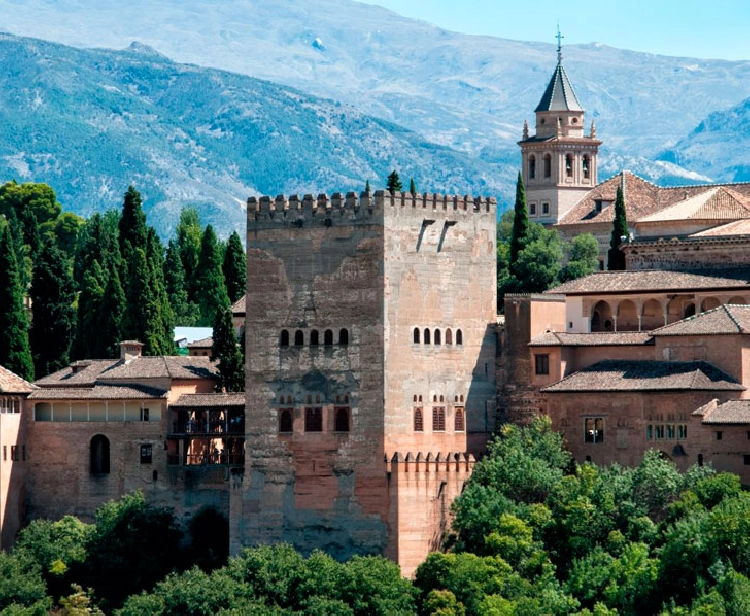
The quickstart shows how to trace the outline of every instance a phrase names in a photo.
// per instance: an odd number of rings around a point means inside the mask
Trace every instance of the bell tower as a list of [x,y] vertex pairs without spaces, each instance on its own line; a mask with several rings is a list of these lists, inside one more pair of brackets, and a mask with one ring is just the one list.
[[530,220],[547,224],[557,223],[587,192],[597,184],[597,153],[601,141],[597,140],[593,120],[588,136],[584,132],[584,110],[578,100],[562,64],[561,35],[558,28],[557,65],[552,77],[535,110],[536,122],[534,135],[530,137],[528,124],[524,121],[523,138],[519,143],[522,155],[522,176],[525,184]]

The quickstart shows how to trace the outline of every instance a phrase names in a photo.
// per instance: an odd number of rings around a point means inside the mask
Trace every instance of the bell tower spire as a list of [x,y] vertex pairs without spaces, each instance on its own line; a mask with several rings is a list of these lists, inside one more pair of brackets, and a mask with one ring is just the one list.
[[557,43],[557,65],[536,109],[536,133],[530,137],[528,129],[524,129],[523,140],[519,142],[522,155],[522,173],[526,189],[530,219],[540,223],[551,224],[559,222],[580,199],[597,184],[597,159],[599,142],[592,126],[592,134],[585,135],[584,110],[563,67],[562,41],[563,37],[558,24],[556,37]]

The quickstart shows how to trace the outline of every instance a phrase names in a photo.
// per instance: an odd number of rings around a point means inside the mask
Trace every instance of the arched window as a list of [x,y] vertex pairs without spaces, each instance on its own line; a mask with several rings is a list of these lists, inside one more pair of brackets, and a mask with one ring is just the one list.
[[318,346],[319,344],[319,334],[318,330],[313,330],[311,331],[310,336],[310,345],[313,346]]
[[584,155],[582,161],[583,179],[590,179],[590,159],[589,155]]
[[416,345],[420,343],[420,329],[415,327],[413,333],[413,341]]
[[294,338],[294,342],[295,346],[303,346],[304,344],[304,335],[302,331],[300,330],[296,330],[295,333]]
[[433,432],[438,432],[445,431],[445,406],[439,407],[433,407],[433,423],[432,428]]
[[534,155],[529,156],[529,179],[535,179],[536,169],[536,159]]
[[573,157],[570,153],[565,156],[565,172],[567,178],[573,178]]
[[424,344],[429,345],[430,343],[430,330],[426,328],[424,330]]
[[349,333],[347,329],[346,328],[342,328],[339,333],[339,345],[343,345],[344,346],[348,345],[349,341]]
[[324,345],[327,346],[331,346],[333,343],[333,334],[332,330],[329,329],[324,331]]
[[453,344],[453,340],[452,331],[449,327],[446,331],[445,339],[446,345],[451,345]]
[[543,174],[544,178],[551,178],[551,154],[545,154],[543,158]]
[[103,435],[99,434],[92,437],[90,444],[90,472],[93,474],[106,474],[110,473],[110,443],[108,438]]
[[436,345],[440,345],[441,343],[441,333],[439,329],[435,329],[434,332],[434,344]]
[[279,432],[284,433],[289,433],[293,432],[293,416],[292,409],[281,409],[279,417]]
[[347,432],[350,430],[349,411],[349,407],[337,407],[335,413],[335,426],[334,428],[336,432]]
[[465,430],[464,417],[464,412],[463,408],[456,408],[455,413],[454,424],[454,428],[456,432],[462,432]]
[[462,330],[457,328],[456,333],[456,345],[462,345],[463,342],[462,337]]
[[423,415],[423,411],[421,407],[419,407],[414,409],[414,432],[422,432],[424,429]]
[[288,330],[285,329],[281,331],[280,340],[280,346],[283,347],[288,347],[289,345],[289,338],[290,338]]

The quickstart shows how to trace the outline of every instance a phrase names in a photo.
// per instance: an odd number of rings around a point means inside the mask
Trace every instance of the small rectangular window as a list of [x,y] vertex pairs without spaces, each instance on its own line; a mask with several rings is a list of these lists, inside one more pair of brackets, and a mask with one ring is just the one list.
[[655,428],[655,438],[658,440],[663,440],[664,438],[664,425],[656,425]]
[[350,407],[334,407],[334,432],[350,432]]
[[147,422],[149,421],[149,409],[147,408],[143,408],[142,411],[142,418],[141,416],[142,421]]
[[677,438],[678,440],[682,440],[687,438],[687,425],[681,424],[677,426]]
[[22,445],[22,461],[24,461],[26,460],[25,445]]
[[542,204],[542,215],[548,215],[550,210],[549,205],[550,204],[545,202],[543,203]]
[[422,407],[415,407],[414,410],[414,432],[423,432],[424,428],[423,415],[423,411]]
[[140,447],[140,460],[141,464],[152,464],[152,449],[153,449],[151,444],[142,444]]
[[646,436],[647,440],[652,440],[653,438],[653,425],[650,424],[646,426]]
[[7,461],[7,446],[3,446],[3,460],[6,461]]
[[743,457],[744,466],[745,465],[750,465],[750,455],[745,454]]
[[666,428],[666,438],[669,439],[674,439],[675,437],[675,426],[673,425],[667,425]]
[[322,420],[322,407],[305,407],[305,432],[322,432],[323,421]]
[[14,461],[18,461],[18,447],[14,446],[11,446],[11,460]]
[[716,431],[715,434],[716,440],[722,440],[723,438],[723,432],[721,431]]
[[530,205],[529,203],[529,215],[532,216],[536,216],[536,205],[535,203],[531,203]]
[[433,432],[445,431],[445,407],[433,407]]
[[544,375],[549,374],[549,355],[545,354],[541,354],[539,355],[535,355],[535,370],[536,374]]
[[593,418],[586,418],[584,421],[584,438],[585,442],[596,443],[604,442],[604,418],[598,417]]

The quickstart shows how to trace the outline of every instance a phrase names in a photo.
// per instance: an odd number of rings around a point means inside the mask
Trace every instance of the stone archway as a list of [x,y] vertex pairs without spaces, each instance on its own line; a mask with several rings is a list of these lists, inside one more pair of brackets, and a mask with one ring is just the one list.
[[707,297],[702,300],[701,305],[701,312],[706,312],[712,310],[722,305],[719,299],[715,297]]
[[657,300],[652,298],[648,300],[643,304],[642,308],[641,331],[650,331],[664,325],[664,310],[661,303]]
[[735,296],[731,298],[730,298],[728,302],[726,303],[731,304],[743,305],[747,303],[743,297],[739,296]]
[[611,331],[614,330],[611,307],[606,301],[602,300],[595,304],[592,311],[591,322],[591,332]]
[[624,300],[619,303],[618,307],[616,327],[617,331],[638,331],[639,327],[637,307],[632,300]]

